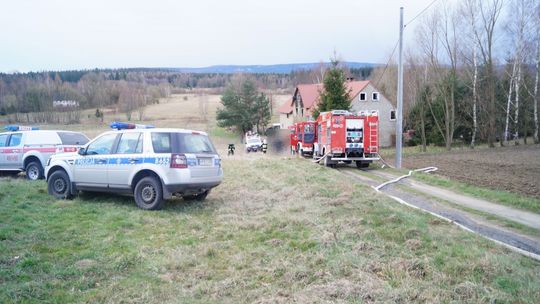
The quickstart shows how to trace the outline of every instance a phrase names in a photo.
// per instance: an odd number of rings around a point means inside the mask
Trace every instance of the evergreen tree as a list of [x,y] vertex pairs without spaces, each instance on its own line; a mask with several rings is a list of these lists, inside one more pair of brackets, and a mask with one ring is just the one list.
[[232,86],[228,87],[221,98],[222,108],[217,110],[217,115],[218,125],[222,127],[233,127],[244,134],[255,126],[258,132],[267,125],[271,117],[269,100],[264,93],[259,93],[253,81],[249,80],[245,80],[241,84],[239,89]]
[[339,61],[335,59],[331,59],[332,67],[326,72],[323,83],[324,86],[322,92],[320,92],[320,101],[314,112],[315,119],[322,112],[334,110],[350,110],[350,91],[347,87],[345,73],[339,66]]

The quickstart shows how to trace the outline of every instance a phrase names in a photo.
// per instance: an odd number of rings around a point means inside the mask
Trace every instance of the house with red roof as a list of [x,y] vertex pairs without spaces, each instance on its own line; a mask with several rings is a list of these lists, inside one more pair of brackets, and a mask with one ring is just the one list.
[[[350,90],[351,104],[351,112],[370,112],[377,111],[379,115],[379,139],[381,147],[387,147],[395,145],[396,110],[392,102],[391,102],[376,89],[370,81],[347,81],[347,86]],[[292,98],[279,107],[280,119],[280,123],[284,129],[296,122],[303,121],[313,118],[313,112],[320,100],[320,94],[323,89],[323,84],[301,84],[296,87]]]

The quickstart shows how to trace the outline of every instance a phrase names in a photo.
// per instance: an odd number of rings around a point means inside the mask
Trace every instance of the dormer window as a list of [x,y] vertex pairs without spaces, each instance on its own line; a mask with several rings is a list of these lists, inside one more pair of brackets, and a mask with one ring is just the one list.
[[365,92],[361,92],[359,95],[359,100],[362,101],[366,101],[366,94]]
[[375,101],[379,101],[379,93],[377,92],[373,92],[372,95],[372,100]]

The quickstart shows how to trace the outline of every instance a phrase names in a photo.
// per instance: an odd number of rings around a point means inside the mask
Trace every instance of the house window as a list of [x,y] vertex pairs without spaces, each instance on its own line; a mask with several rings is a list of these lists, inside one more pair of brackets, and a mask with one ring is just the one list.
[[396,112],[395,110],[391,110],[390,113],[390,120],[392,121],[396,120]]
[[366,94],[365,92],[361,92],[359,96],[359,100],[361,101],[365,101],[366,99]]
[[377,92],[373,92],[372,95],[372,100],[374,101],[378,101],[379,99],[379,93]]

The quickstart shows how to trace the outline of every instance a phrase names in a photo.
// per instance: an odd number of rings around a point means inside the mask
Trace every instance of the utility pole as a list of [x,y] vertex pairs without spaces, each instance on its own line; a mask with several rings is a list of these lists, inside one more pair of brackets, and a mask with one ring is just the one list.
[[397,111],[396,134],[396,158],[395,165],[397,169],[401,168],[402,152],[402,147],[403,125],[402,127],[403,119],[403,60],[402,56],[403,52],[403,12],[404,10],[402,6],[400,9],[400,24],[399,28],[400,32],[399,41],[398,69],[397,99]]

